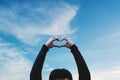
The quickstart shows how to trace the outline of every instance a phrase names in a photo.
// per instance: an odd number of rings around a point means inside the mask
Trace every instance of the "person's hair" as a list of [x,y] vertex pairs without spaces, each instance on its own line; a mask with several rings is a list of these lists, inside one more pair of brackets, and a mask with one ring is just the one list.
[[65,69],[56,69],[54,70],[50,73],[49,80],[57,79],[61,79],[68,78],[69,80],[73,80],[72,77],[71,73],[67,70]]

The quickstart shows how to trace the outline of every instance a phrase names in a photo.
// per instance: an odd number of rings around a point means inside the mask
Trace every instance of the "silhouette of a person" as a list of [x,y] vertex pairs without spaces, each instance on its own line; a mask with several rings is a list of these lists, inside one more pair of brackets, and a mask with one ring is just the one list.
[[[78,49],[76,45],[67,37],[63,37],[61,40],[61,41],[64,40],[66,41],[66,44],[64,45],[59,46],[52,43],[56,40],[60,40],[56,37],[53,37],[49,39],[42,47],[33,65],[30,75],[30,80],[42,80],[42,71],[43,65],[45,58],[46,55],[50,48],[57,47],[66,47],[70,49],[72,54],[73,54],[75,61],[76,62],[79,76],[79,80],[91,80],[90,75],[90,73],[85,61],[82,55],[81,54],[81,53]],[[49,80],[73,80],[71,73],[66,69],[56,69],[54,70],[50,73]]]

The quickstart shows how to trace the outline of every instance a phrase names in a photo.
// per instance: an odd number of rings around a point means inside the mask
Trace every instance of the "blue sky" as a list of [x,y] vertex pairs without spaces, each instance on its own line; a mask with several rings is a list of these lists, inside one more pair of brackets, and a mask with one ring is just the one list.
[[[52,36],[57,36],[60,38],[63,36],[69,36],[72,40],[78,47],[84,57],[89,68],[92,76],[92,80],[119,80],[120,78],[119,74],[120,74],[120,38],[120,0],[33,0],[0,0],[0,72],[1,70],[0,76],[1,80],[29,80],[29,75],[31,68],[38,53],[44,43]],[[71,53],[69,49],[65,48],[53,48],[49,50],[49,51],[44,64],[43,71],[43,80],[48,80],[48,78],[50,71],[56,68],[64,68],[68,69],[72,73],[74,80],[78,80],[78,75],[75,62]],[[54,44],[63,44],[66,42],[64,41],[60,43],[56,42]]]

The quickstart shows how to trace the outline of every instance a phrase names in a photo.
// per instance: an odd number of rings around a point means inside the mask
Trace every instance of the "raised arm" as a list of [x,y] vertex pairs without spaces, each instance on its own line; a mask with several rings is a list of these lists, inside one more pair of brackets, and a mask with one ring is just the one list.
[[91,80],[90,77],[90,73],[86,63],[82,55],[81,54],[81,53],[78,49],[76,45],[74,45],[70,47],[72,53],[76,62],[78,70],[79,76],[79,80]]
[[30,80],[42,80],[42,70],[45,58],[46,55],[49,50],[49,48],[55,47],[59,47],[58,46],[53,44],[54,39],[55,40],[59,40],[58,39],[57,37],[53,37],[49,39],[42,47],[33,65],[30,75]]
[[71,51],[73,55],[77,65],[79,76],[79,80],[90,80],[90,73],[87,66],[85,61],[83,57],[78,49],[76,45],[74,45],[72,41],[67,37],[63,37],[62,40],[66,40],[66,44],[61,46],[64,47],[70,48]]
[[47,55],[48,47],[45,45],[43,45],[40,52],[39,53],[33,65],[30,75],[30,80],[42,80],[42,74],[41,76],[43,64],[45,59],[46,53]]

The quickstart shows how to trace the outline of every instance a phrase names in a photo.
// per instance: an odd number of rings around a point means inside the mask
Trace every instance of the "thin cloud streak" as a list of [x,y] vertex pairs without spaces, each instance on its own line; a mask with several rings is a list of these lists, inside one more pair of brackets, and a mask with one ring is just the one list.
[[[74,6],[72,6],[68,4],[60,4],[60,6],[58,6],[54,9],[52,10],[48,8],[43,8],[47,6],[41,7],[42,6],[32,7],[28,8],[29,5],[24,7],[23,6],[21,11],[21,8],[18,6],[11,6],[13,7],[9,9],[9,12],[8,9],[4,9],[3,13],[1,13],[3,17],[0,20],[0,21],[2,25],[0,29],[0,30],[3,34],[6,33],[13,36],[22,42],[30,45],[34,45],[41,41],[40,36],[41,35],[51,35],[49,36],[58,35],[65,35],[74,33],[77,30],[75,29],[71,29],[70,23],[77,13],[78,8]],[[5,17],[6,15],[9,16],[10,14],[10,17]],[[41,13],[44,17],[40,16]],[[23,15],[20,14],[22,11]],[[26,15],[30,15],[28,16],[26,18]],[[63,6],[62,7],[62,8],[59,7]],[[29,13],[27,12],[28,10],[29,12]],[[18,19],[19,17],[19,21]],[[4,13],[6,14],[3,14]],[[13,15],[15,16],[12,16]]]

